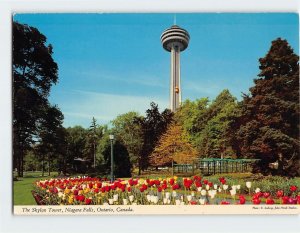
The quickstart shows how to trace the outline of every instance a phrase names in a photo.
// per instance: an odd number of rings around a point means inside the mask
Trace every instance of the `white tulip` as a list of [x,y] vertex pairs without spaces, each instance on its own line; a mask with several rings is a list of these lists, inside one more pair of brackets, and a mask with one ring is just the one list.
[[208,185],[206,185],[206,190],[209,190],[210,188],[210,186]]
[[167,204],[168,200],[167,198],[163,198],[163,203],[166,204]]
[[246,181],[246,186],[249,190],[251,187],[252,183],[248,181],[247,183]]
[[154,204],[157,204],[159,199],[158,200],[158,196],[154,196],[153,201]]
[[224,183],[223,188],[225,190],[229,189],[228,188],[228,185],[225,185]]
[[218,186],[217,184],[214,184],[214,189],[217,190]]
[[133,194],[132,196],[131,194],[129,197],[130,202],[133,202],[134,198]]
[[218,190],[220,193],[222,190],[220,186]]
[[171,200],[169,199],[167,199],[167,204],[170,204],[171,202]]
[[58,196],[59,198],[63,197],[63,193],[62,192],[58,192]]
[[167,199],[171,198],[170,197],[170,193],[168,192],[165,193]]
[[151,196],[149,195],[147,195],[146,198],[149,203],[151,200]]
[[173,197],[176,197],[177,195],[176,191],[173,191],[172,194]]
[[260,188],[256,188],[255,191],[255,193],[259,193],[260,192]]
[[116,195],[113,195],[113,201],[116,202],[118,201],[118,194],[114,194]]
[[232,188],[232,190],[236,190],[237,189],[236,185],[233,185]]
[[201,195],[204,196],[206,195],[206,190],[201,190]]
[[109,199],[109,204],[112,205],[114,200],[113,199]]
[[175,204],[178,205],[180,205],[181,201],[177,199],[176,201],[175,199]]
[[187,200],[190,202],[192,200],[192,196],[191,195],[187,195]]
[[241,185],[238,185],[236,186],[237,190],[240,190]]
[[230,192],[231,196],[235,196],[236,195],[236,191],[237,190],[234,189],[230,190]]
[[123,205],[127,205],[128,204],[128,200],[127,199],[123,199]]
[[204,205],[206,201],[204,198],[200,198],[199,201],[201,205]]
[[197,189],[199,193],[202,189],[202,187],[199,187]]

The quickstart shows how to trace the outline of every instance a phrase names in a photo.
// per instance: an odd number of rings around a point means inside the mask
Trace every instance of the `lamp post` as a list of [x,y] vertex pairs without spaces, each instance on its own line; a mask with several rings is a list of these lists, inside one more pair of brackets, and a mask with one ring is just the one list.
[[113,157],[113,145],[114,135],[111,134],[110,136],[109,134],[109,138],[111,142],[111,182],[115,181],[114,180],[114,173],[113,168],[114,164]]

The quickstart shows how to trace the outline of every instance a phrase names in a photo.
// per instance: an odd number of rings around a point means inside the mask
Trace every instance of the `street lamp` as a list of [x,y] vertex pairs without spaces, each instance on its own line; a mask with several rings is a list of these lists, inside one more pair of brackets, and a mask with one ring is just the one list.
[[113,167],[114,163],[113,158],[113,145],[114,135],[110,134],[112,135],[109,135],[109,138],[111,142],[111,182],[115,181],[114,180],[114,174]]

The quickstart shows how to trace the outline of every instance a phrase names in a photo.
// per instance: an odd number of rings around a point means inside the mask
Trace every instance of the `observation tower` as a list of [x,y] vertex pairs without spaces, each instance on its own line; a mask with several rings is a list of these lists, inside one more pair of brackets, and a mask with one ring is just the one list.
[[161,38],[161,42],[164,49],[171,53],[171,69],[170,92],[170,108],[173,113],[178,109],[181,104],[182,98],[181,90],[180,69],[180,52],[185,50],[188,46],[190,37],[188,32],[184,29],[174,24],[171,28],[167,29],[162,33]]

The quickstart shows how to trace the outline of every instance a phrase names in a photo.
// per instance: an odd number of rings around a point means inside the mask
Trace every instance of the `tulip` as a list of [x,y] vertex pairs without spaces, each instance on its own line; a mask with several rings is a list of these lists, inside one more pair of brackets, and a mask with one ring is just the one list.
[[251,187],[252,183],[248,181],[247,183],[246,181],[246,186],[249,190]]
[[241,185],[238,185],[236,186],[237,190],[240,190]]
[[176,197],[177,195],[176,191],[173,191],[172,194],[173,197]]
[[214,184],[214,189],[217,190],[218,186],[217,184]]
[[279,198],[283,196],[284,194],[282,190],[278,190],[276,193],[277,197]]
[[222,190],[220,186],[218,190],[220,193]]
[[294,186],[290,186],[290,191],[292,192],[296,192],[297,188],[297,186],[293,185]]
[[255,191],[255,193],[259,193],[260,192],[260,188],[256,188]]
[[192,196],[191,195],[187,195],[187,199],[189,203],[192,199]]
[[264,192],[263,195],[266,199],[267,198],[270,196],[270,193],[268,192]]
[[168,192],[166,192],[165,195],[168,200],[170,197],[170,193]]
[[118,194],[114,194],[116,195],[113,195],[113,201],[116,202],[118,201]]
[[109,199],[109,204],[112,205],[113,205],[114,199]]
[[230,192],[231,196],[235,196],[236,195],[236,191],[237,190],[234,189],[230,190]]
[[163,204],[167,204],[168,200],[167,198],[163,198]]
[[153,201],[154,204],[157,204],[159,199],[158,200],[158,196],[154,196]]
[[201,195],[204,196],[206,195],[206,190],[201,190]]
[[134,198],[133,194],[132,196],[131,194],[129,197],[130,202],[133,202]]
[[223,185],[223,189],[226,190],[228,189],[228,185]]
[[202,189],[202,187],[199,187],[197,189],[199,193]]
[[151,196],[149,195],[147,195],[146,198],[149,203],[151,200]]
[[206,185],[206,190],[209,190],[210,188],[210,186],[208,185]]
[[127,199],[123,199],[123,205],[128,205],[128,200]]
[[266,204],[274,204],[275,203],[273,199],[272,198],[268,198],[267,200],[266,198]]
[[206,201],[204,198],[200,198],[199,201],[201,205],[204,205]]
[[182,204],[181,203],[181,201],[177,199],[176,201],[175,199],[175,204],[178,205]]

